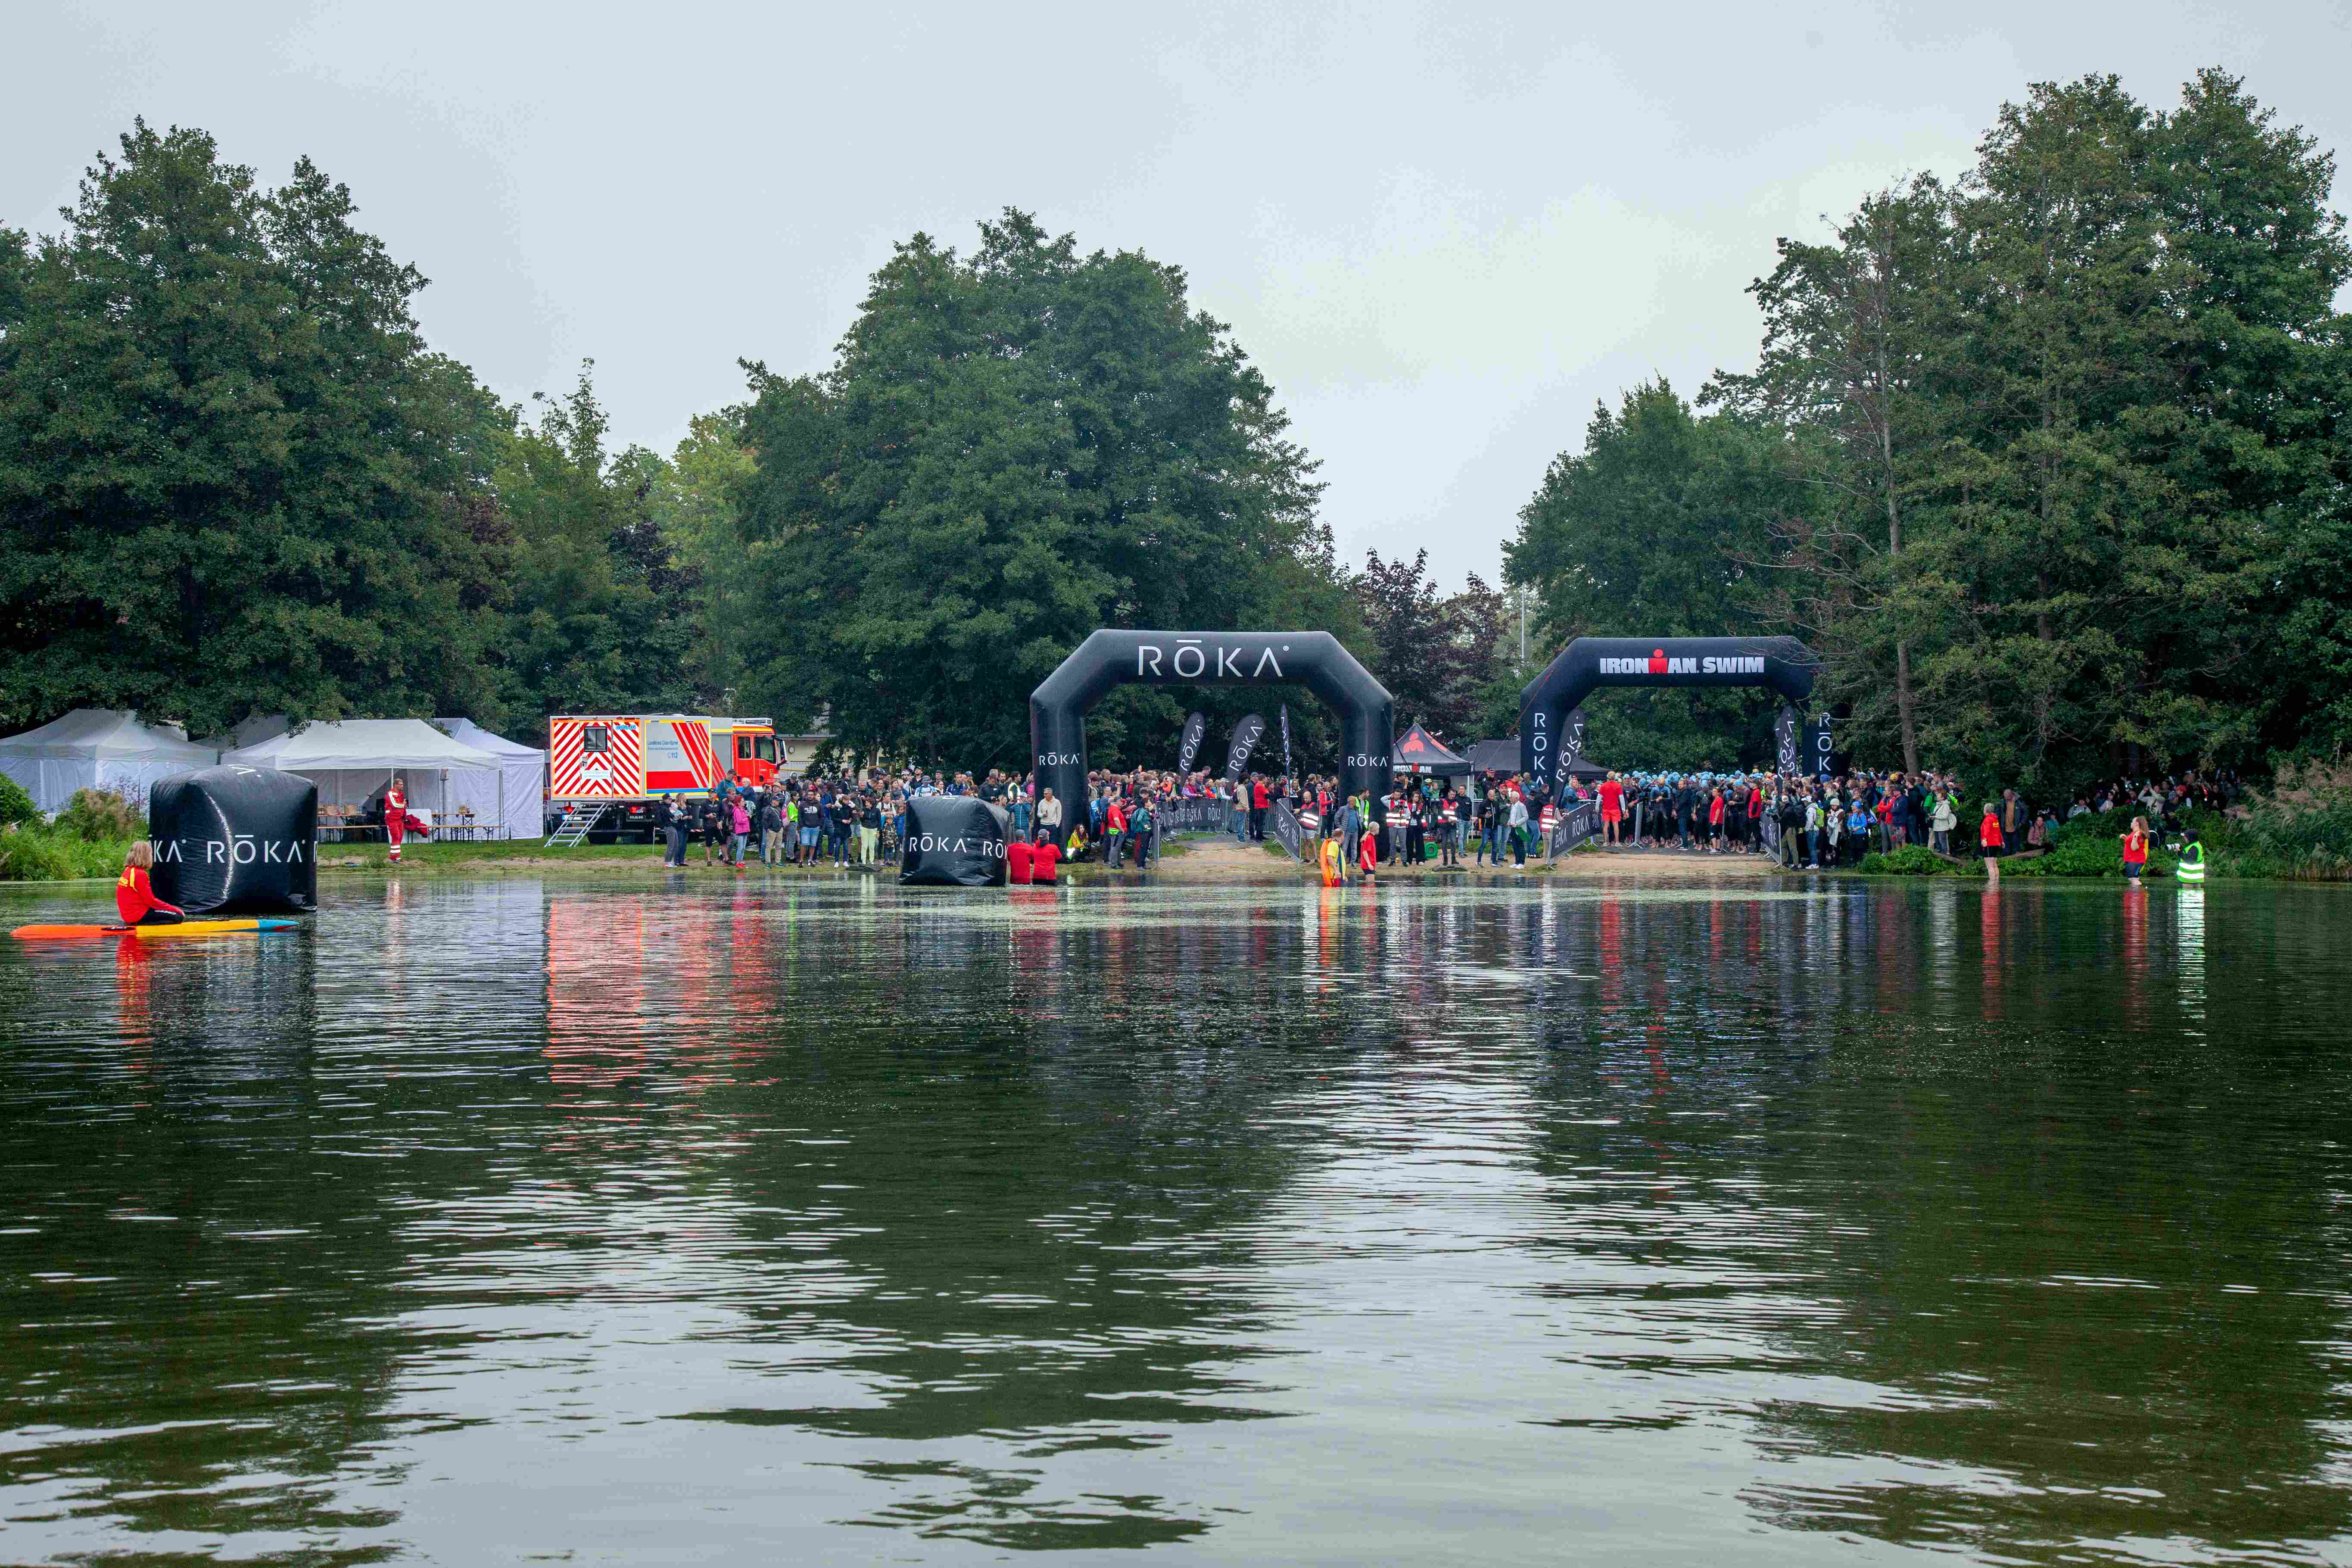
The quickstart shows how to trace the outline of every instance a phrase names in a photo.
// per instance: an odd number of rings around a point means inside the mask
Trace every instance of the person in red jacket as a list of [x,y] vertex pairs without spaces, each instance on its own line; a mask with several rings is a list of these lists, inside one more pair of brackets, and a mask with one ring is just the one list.
[[1125,844],[1128,818],[1122,798],[1114,793],[1109,798],[1106,812],[1103,839],[1105,866],[1110,869],[1118,869],[1122,848]]
[[389,861],[396,863],[400,860],[406,823],[406,805],[404,792],[396,775],[387,787],[383,802]]
[[1270,805],[1270,795],[1263,775],[1253,775],[1251,785],[1251,837],[1254,841],[1263,843],[1265,837],[1265,816]]
[[1622,846],[1622,825],[1623,815],[1623,800],[1622,786],[1615,774],[1612,773],[1604,781],[1598,791],[1600,816],[1603,826],[1604,844],[1608,846]]
[[1032,854],[1030,881],[1034,884],[1052,884],[1055,882],[1060,852],[1051,835],[1051,829],[1039,831]]
[[2150,831],[2147,820],[2145,816],[2135,816],[2128,833],[2119,836],[2124,846],[2122,855],[2124,872],[2128,881],[2137,884],[2143,876],[2147,863]]
[[142,840],[132,845],[126,858],[125,868],[118,880],[115,896],[120,917],[126,925],[178,923],[184,919],[184,911],[154,897],[147,871],[153,862],[152,844]]
[[1360,835],[1360,867],[1364,883],[1374,882],[1380,858],[1376,834],[1370,831],[1366,831]]
[[1032,881],[1034,851],[1028,843],[1016,837],[1007,845],[1006,855],[1009,884],[1026,885]]

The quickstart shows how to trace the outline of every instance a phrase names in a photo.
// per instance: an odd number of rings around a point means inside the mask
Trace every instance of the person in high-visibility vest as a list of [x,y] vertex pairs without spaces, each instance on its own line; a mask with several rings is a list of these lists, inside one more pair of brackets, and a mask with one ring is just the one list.
[[2206,862],[2201,842],[2192,832],[2179,852],[2177,874],[2181,884],[2192,886],[2201,885],[2206,877]]
[[1339,840],[1328,837],[1322,840],[1319,851],[1319,859],[1322,885],[1326,888],[1339,886],[1342,879]]

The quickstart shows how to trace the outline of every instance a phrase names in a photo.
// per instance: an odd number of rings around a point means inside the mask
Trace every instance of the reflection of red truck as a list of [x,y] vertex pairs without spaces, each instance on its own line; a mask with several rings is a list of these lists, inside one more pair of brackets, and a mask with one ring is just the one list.
[[557,715],[550,720],[549,803],[553,807],[604,805],[606,808],[593,837],[601,837],[618,832],[652,832],[654,801],[662,796],[696,798],[711,794],[727,776],[750,788],[772,783],[780,762],[779,744],[770,719],[658,714]]

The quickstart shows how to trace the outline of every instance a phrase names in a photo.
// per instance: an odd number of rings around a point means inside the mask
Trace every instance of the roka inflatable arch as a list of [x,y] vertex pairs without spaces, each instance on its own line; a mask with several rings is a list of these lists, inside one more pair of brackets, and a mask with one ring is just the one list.
[[1088,768],[1084,718],[1090,706],[1113,687],[1129,683],[1258,685],[1301,682],[1337,710],[1341,723],[1340,789],[1346,794],[1385,795],[1391,786],[1392,696],[1328,632],[1175,632],[1103,629],[1092,634],[1034,691],[1030,702],[1033,761],[1041,788],[1051,788],[1065,805],[1062,838],[1083,815]]
[[[1549,781],[1556,792],[1564,781],[1564,771],[1581,749],[1566,742],[1567,719],[1593,689],[1615,686],[1688,687],[1764,686],[1780,693],[1790,716],[1813,690],[1820,662],[1802,644],[1789,636],[1745,638],[1577,638],[1523,689],[1520,715],[1521,773]],[[1782,729],[1794,735],[1785,715]]]

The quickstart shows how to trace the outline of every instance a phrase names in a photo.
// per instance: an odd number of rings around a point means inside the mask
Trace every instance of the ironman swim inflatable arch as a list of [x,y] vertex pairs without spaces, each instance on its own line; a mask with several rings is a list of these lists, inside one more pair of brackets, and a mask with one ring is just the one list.
[[1092,634],[1034,691],[1030,700],[1033,762],[1041,788],[1051,788],[1065,806],[1061,839],[1084,814],[1088,767],[1084,716],[1104,693],[1122,684],[1305,685],[1336,710],[1340,721],[1342,755],[1339,777],[1342,793],[1384,796],[1392,785],[1393,697],[1328,632],[1174,632],[1103,629]]
[[1574,640],[1523,689],[1520,714],[1521,773],[1548,781],[1557,794],[1576,752],[1564,742],[1568,717],[1595,689],[1622,686],[1687,687],[1764,686],[1780,692],[1790,711],[1811,696],[1821,664],[1814,655],[1794,637],[1784,637],[1653,639],[1582,637]]

